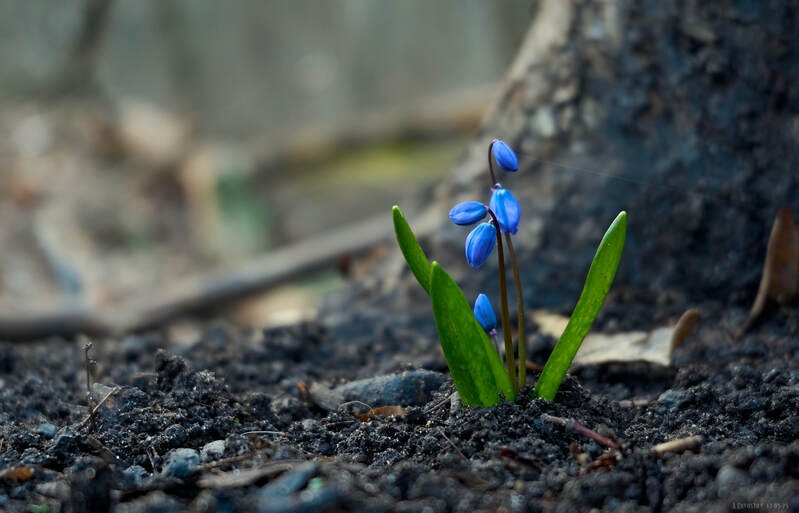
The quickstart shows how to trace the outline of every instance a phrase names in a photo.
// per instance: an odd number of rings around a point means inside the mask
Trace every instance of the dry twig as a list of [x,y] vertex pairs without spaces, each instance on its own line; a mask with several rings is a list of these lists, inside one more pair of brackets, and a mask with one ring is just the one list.
[[619,449],[619,445],[614,441],[592,430],[572,419],[568,419],[554,416],[547,414],[541,414],[541,420],[562,426],[569,430],[573,430],[593,440],[602,445],[615,449]]

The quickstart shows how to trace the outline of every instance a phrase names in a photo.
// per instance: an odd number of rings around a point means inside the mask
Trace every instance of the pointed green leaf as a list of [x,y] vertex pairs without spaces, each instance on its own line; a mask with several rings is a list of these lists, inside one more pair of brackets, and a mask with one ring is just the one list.
[[475,318],[472,309],[460,288],[438,263],[433,262],[431,272],[431,296],[435,321],[441,345],[457,390],[464,404],[475,406],[493,406],[500,402],[500,392],[509,400],[515,400],[515,393],[510,379],[500,358],[488,337]]
[[535,396],[549,400],[553,400],[565,375],[583,340],[589,331],[605,300],[614,279],[621,257],[626,237],[627,217],[626,211],[621,211],[608,229],[601,241],[590,267],[582,292],[571,317],[563,333],[548,359],[535,387]]
[[430,295],[430,287],[431,265],[406,219],[399,207],[395,205],[392,209],[394,229],[398,244],[404,257],[416,279],[426,292]]

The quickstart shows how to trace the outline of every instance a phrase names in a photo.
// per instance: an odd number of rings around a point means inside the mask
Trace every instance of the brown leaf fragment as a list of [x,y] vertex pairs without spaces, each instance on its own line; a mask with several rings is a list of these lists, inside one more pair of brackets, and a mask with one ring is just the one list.
[[616,451],[607,451],[589,464],[585,469],[585,473],[590,473],[602,469],[610,469],[619,463],[618,452]]
[[34,467],[16,467],[4,470],[0,475],[0,479],[14,483],[20,483],[29,481],[34,475]]
[[793,300],[799,290],[799,232],[794,216],[787,207],[783,207],[778,213],[772,228],[768,243],[765,261],[759,289],[748,319],[743,329],[743,333],[749,330],[764,312],[770,299],[780,305],[785,304]]
[[301,401],[306,404],[310,402],[310,396],[307,384],[303,381],[299,381],[297,384],[298,394]]
[[359,420],[364,422],[381,417],[395,416],[401,418],[405,417],[405,410],[400,406],[384,406],[371,409],[365,413],[357,414],[354,416]]
[[692,308],[685,311],[678,321],[672,333],[669,346],[669,352],[672,353],[683,345],[686,339],[694,330],[699,320],[699,314],[698,310]]

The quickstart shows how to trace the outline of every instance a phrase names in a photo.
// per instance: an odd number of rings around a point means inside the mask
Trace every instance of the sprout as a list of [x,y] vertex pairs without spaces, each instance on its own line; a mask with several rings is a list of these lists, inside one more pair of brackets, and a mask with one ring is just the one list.
[[[467,262],[476,269],[482,266],[496,247],[501,308],[499,322],[487,295],[480,293],[471,308],[460,288],[438,263],[429,261],[399,208],[395,206],[393,210],[394,227],[398,243],[414,276],[430,296],[439,339],[456,388],[464,403],[473,406],[494,406],[501,400],[515,400],[516,394],[526,384],[525,316],[520,273],[511,236],[517,233],[520,221],[520,206],[515,197],[495,180],[494,161],[505,171],[516,171],[519,167],[517,157],[508,145],[496,138],[488,148],[488,164],[492,193],[488,206],[478,201],[462,202],[451,209],[449,217],[457,225],[470,225],[480,222],[488,215],[491,221],[479,223],[466,237],[465,254]],[[553,401],[575,355],[603,304],[618,268],[626,236],[626,212],[621,212],[608,229],[599,245],[579,299],[567,326],[546,364],[536,384],[534,396]],[[505,257],[507,253],[511,268],[517,303],[517,351],[514,351],[513,335],[511,331]],[[488,338],[496,334],[499,323],[504,341],[504,367],[499,349]]]

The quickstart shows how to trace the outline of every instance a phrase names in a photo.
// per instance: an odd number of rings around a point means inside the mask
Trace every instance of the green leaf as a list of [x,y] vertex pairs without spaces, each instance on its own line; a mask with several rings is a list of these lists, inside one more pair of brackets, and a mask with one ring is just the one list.
[[445,357],[457,390],[463,402],[471,406],[494,406],[500,402],[500,392],[509,400],[515,400],[515,392],[510,379],[494,347],[486,334],[475,318],[472,309],[460,288],[438,263],[433,262],[431,270],[431,296],[436,326]]
[[406,219],[399,207],[395,205],[392,209],[394,228],[398,244],[404,257],[416,279],[426,292],[430,295],[431,265]]
[[600,243],[590,267],[582,292],[572,315],[563,333],[548,359],[535,387],[535,396],[549,400],[553,400],[571,363],[600,310],[613,282],[621,257],[626,237],[627,217],[626,211],[621,211],[608,229]]

